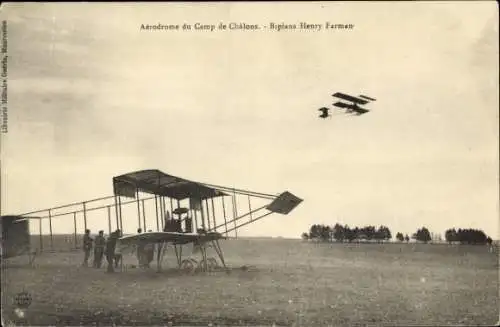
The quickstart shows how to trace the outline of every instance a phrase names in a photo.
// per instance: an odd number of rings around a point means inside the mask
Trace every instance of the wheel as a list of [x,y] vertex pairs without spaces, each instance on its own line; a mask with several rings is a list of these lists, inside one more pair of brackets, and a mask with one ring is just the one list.
[[[207,271],[211,271],[215,270],[218,266],[218,264],[215,258],[207,258],[207,262],[206,260],[207,266]],[[200,261],[198,265],[198,267],[202,272],[205,268],[205,261],[204,259]]]
[[194,271],[195,267],[196,267],[191,259],[186,259],[181,262],[181,270],[188,272],[190,272]]
[[212,257],[210,258],[208,258],[208,262],[212,269],[215,269],[220,267],[216,259]]

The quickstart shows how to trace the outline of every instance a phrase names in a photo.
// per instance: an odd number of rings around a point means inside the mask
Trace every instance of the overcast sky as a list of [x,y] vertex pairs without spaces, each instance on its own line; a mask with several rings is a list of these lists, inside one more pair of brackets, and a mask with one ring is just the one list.
[[[239,234],[297,237],[314,223],[389,226],[393,232],[411,233],[423,226],[442,234],[448,227],[479,228],[498,238],[498,12],[495,2],[460,2],[434,3],[249,3],[123,4],[3,4],[1,17],[8,22],[9,73],[8,80],[9,133],[2,135],[2,214],[25,212],[112,194],[112,176],[143,169],[157,169],[186,179],[276,194],[287,189],[305,201],[287,216],[273,215],[242,230]],[[252,24],[336,23],[355,24],[354,30],[288,31],[140,31],[141,24],[217,24],[222,21]],[[375,97],[368,114],[356,118],[334,111],[332,118],[320,120],[317,108],[331,105],[336,91]],[[72,219],[57,219],[53,226],[55,232],[73,232]],[[94,217],[89,228],[107,230],[107,221]],[[124,219],[125,232],[137,229],[136,216]]]

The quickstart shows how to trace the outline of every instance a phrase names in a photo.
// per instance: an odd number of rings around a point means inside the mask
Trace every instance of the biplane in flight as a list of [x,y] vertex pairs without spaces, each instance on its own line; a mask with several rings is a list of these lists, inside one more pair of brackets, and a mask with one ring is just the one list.
[[353,96],[339,92],[335,92],[332,96],[344,101],[351,102],[347,103],[340,101],[338,101],[333,104],[336,108],[346,109],[346,113],[353,113],[357,115],[361,115],[366,113],[370,111],[370,110],[360,107],[360,105],[366,105],[372,101],[376,101],[376,99],[363,95],[361,95],[358,97]]

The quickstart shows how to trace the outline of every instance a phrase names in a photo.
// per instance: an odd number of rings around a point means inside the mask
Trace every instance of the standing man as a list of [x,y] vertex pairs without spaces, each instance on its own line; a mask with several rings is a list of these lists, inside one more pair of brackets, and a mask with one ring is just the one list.
[[121,249],[120,239],[123,235],[121,230],[119,229],[118,228],[115,232],[116,236],[115,250],[114,252],[115,268],[118,268],[118,266],[122,261],[123,257]]
[[99,231],[99,235],[95,238],[94,257],[94,267],[96,268],[100,268],[102,264],[102,261],[106,243],[105,237],[103,235],[103,230]]
[[[150,263],[154,260],[155,246],[155,244],[153,243],[148,243],[144,245],[144,251],[143,255],[144,265],[145,268],[149,268],[150,267]],[[152,230],[147,231],[150,232],[152,232]]]
[[85,234],[83,238],[83,242],[84,258],[83,266],[88,267],[88,259],[89,259],[92,248],[93,239],[90,236],[90,230],[88,229],[86,229]]
[[[137,255],[138,263],[139,267],[142,267],[144,264],[145,245],[143,241],[140,238],[137,242]],[[142,229],[140,227],[137,231],[137,234],[141,234],[142,233]]]
[[113,267],[114,265],[115,255],[116,243],[119,236],[118,236],[116,231],[112,233],[111,233],[106,243],[105,253],[107,262],[108,263],[107,272],[109,273],[113,273],[114,271]]

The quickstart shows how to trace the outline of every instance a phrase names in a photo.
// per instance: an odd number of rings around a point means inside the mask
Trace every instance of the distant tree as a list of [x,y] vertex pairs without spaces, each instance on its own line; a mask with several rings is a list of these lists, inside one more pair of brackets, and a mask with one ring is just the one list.
[[449,229],[445,231],[445,240],[449,243],[455,242],[458,241],[458,236],[457,232],[454,227],[453,229]]
[[375,238],[380,241],[385,240],[390,240],[392,237],[391,233],[389,228],[385,226],[380,226],[378,230],[375,233]]
[[457,230],[453,229],[449,229],[445,231],[445,238],[448,243],[456,242],[460,242],[460,244],[487,244],[489,238],[482,230],[474,229],[461,229],[461,227]]
[[309,238],[311,239],[315,239],[319,238],[320,234],[320,226],[316,224],[314,224],[310,227]]
[[301,238],[304,240],[308,240],[309,238],[309,234],[305,232],[303,234],[302,232]]
[[375,239],[376,229],[374,226],[368,226],[364,228],[364,232],[366,236],[367,240],[371,240]]
[[344,240],[345,236],[345,234],[344,227],[337,223],[334,227],[333,230],[333,237],[334,237],[336,241],[341,242]]
[[432,239],[429,230],[425,227],[420,228],[422,229],[417,230],[417,232],[413,235],[415,240],[420,241],[426,243],[430,241]]
[[486,244],[488,236],[481,230],[473,229],[459,229],[458,233],[458,241],[462,244]]
[[403,242],[405,238],[404,237],[402,233],[400,232],[399,231],[396,235],[396,238],[399,242]]
[[330,234],[331,228],[329,226],[321,225],[320,228],[320,232],[319,230],[321,240],[324,241],[330,241]]
[[356,226],[353,230],[354,241],[355,240],[359,240],[360,238],[360,229]]
[[385,239],[388,241],[392,239],[392,234],[389,228],[387,227],[385,227]]
[[406,234],[405,239],[406,242],[408,243],[410,239],[411,238],[407,235],[409,234]]
[[492,241],[491,237],[487,237],[487,244],[491,246],[493,241]]
[[352,229],[347,225],[344,226],[344,231],[345,239],[346,239],[350,242],[351,242],[356,239],[356,235],[354,229]]

